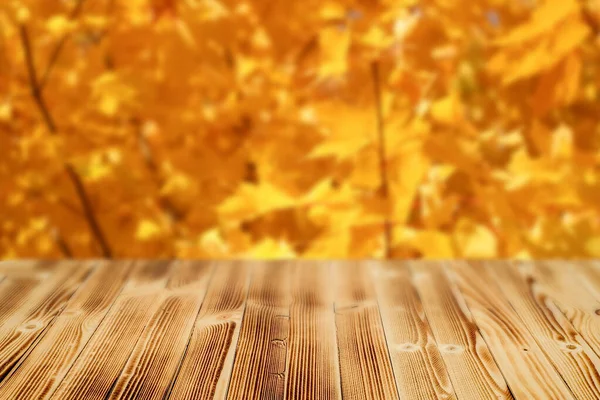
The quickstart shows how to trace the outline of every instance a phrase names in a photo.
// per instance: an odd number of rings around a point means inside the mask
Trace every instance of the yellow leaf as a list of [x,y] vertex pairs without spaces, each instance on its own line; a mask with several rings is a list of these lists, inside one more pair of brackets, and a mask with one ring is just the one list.
[[243,80],[248,78],[260,68],[259,60],[255,58],[238,56],[236,59],[236,74],[239,80]]
[[106,72],[99,76],[92,84],[92,95],[95,99],[100,112],[109,117],[115,116],[122,106],[128,105],[132,104],[135,98],[135,90],[124,81],[124,79],[111,72]]
[[552,144],[550,156],[555,159],[569,159],[573,156],[574,150],[573,136],[573,132],[568,126],[562,125],[556,129],[552,136]]
[[28,23],[31,17],[31,13],[30,10],[26,7],[24,6],[20,6],[17,10],[16,14],[16,18],[19,23],[22,24]]
[[196,42],[193,34],[190,29],[188,25],[185,21],[181,19],[177,19],[175,22],[175,26],[176,30],[179,34],[182,39],[188,46],[192,48],[196,48]]
[[114,172],[115,168],[121,161],[121,155],[119,149],[112,148],[105,151],[98,151],[74,159],[78,170],[87,181],[98,181],[110,175]]
[[298,204],[310,204],[325,201],[332,196],[332,179],[323,179],[323,180],[314,185],[301,199]]
[[518,27],[502,38],[496,41],[496,45],[504,46],[518,44],[532,39],[548,31],[565,18],[579,11],[580,6],[576,0],[545,0],[535,10],[532,16],[531,20]]
[[491,258],[498,256],[498,245],[496,236],[489,228],[472,220],[463,218],[456,225],[453,236],[455,244],[462,257],[469,258]]
[[46,23],[46,27],[51,34],[56,37],[61,37],[68,33],[73,31],[75,28],[75,23],[68,18],[64,15],[56,15],[49,18]]
[[452,237],[444,232],[433,230],[415,230],[403,227],[394,230],[394,245],[400,245],[409,246],[417,251],[426,259],[450,259],[456,256],[453,246]]
[[340,258],[347,257],[351,240],[350,231],[349,229],[335,229],[331,232],[327,232],[314,240],[310,242],[310,247],[301,255],[305,258],[315,258],[322,259],[323,257]]
[[361,161],[355,164],[349,177],[348,178],[348,182],[357,188],[368,190],[375,190],[380,187],[381,181],[381,176],[379,155],[376,151],[376,149],[371,147],[366,150],[361,152],[357,157]]
[[13,112],[12,106],[10,102],[9,101],[5,101],[0,103],[0,121],[3,122],[7,122],[12,118]]
[[248,220],[260,215],[277,210],[291,207],[295,203],[295,199],[268,182],[264,182],[258,185],[242,184],[234,195],[228,198],[219,208],[219,212],[226,220],[231,221]]
[[257,29],[252,36],[251,40],[254,46],[258,49],[265,50],[270,48],[272,43],[271,44],[271,39],[267,33],[264,29]]
[[578,46],[583,42],[590,33],[590,29],[580,18],[572,18],[565,26],[560,29],[560,32],[555,33],[554,41],[552,47],[548,50],[549,58],[545,65],[551,66],[565,57],[573,51]]
[[574,53],[565,59],[563,70],[564,75],[560,81],[559,89],[557,95],[557,101],[562,105],[569,105],[575,100],[581,83],[581,76],[583,69],[583,62],[581,56]]
[[374,111],[371,109],[357,109],[326,105],[321,108],[318,120],[322,125],[323,131],[323,139],[320,144],[314,147],[308,155],[308,158],[334,157],[339,161],[351,159],[357,155],[364,148],[374,141],[375,137],[375,126]]
[[412,32],[416,26],[418,21],[421,17],[419,13],[409,14],[411,13],[404,13],[400,16],[394,21],[393,31],[394,35],[397,40],[404,40],[408,34]]
[[273,238],[268,238],[261,241],[245,253],[245,257],[253,259],[286,259],[293,258],[297,255],[290,246],[285,241],[272,239]]
[[390,47],[394,42],[394,37],[391,35],[386,33],[381,27],[374,25],[364,35],[360,37],[360,42],[368,46],[378,49],[385,49]]
[[161,189],[160,194],[167,196],[175,193],[179,193],[189,191],[193,184],[190,178],[184,174],[175,172],[170,173]]
[[212,257],[217,257],[227,255],[229,252],[229,246],[224,240],[219,230],[217,229],[210,229],[201,236],[200,240],[200,244],[205,251]]
[[337,2],[326,1],[322,3],[319,13],[321,18],[325,20],[330,20],[343,19],[346,15],[346,8]]
[[390,186],[393,202],[393,220],[398,223],[403,223],[408,220],[413,204],[419,188],[430,166],[430,162],[424,154],[420,146],[415,146],[412,151],[407,151],[395,159],[391,167],[391,182]]
[[[535,13],[532,20],[515,29],[506,37],[496,42],[502,49],[488,62],[488,68],[493,74],[502,75],[503,84],[508,85],[522,79],[528,78],[538,73],[552,68],[576,49],[590,33],[590,29],[587,23],[583,21],[580,15],[580,5],[574,0],[548,0]],[[571,66],[571,70],[577,66]]]
[[319,71],[319,76],[322,78],[332,77],[344,75],[347,71],[348,67],[348,54],[351,41],[350,32],[344,27],[329,27],[322,30],[319,35],[319,41],[321,56]]
[[590,257],[599,258],[600,258],[600,236],[596,236],[589,239],[585,242],[585,248],[587,252]]
[[161,227],[155,221],[144,219],[139,222],[137,228],[135,235],[137,239],[144,241],[150,240],[160,236],[161,231]]
[[227,17],[230,13],[229,9],[221,2],[217,0],[205,0],[200,2],[202,10],[202,18],[209,21],[215,21]]
[[456,124],[457,122],[461,121],[463,113],[461,101],[457,94],[453,93],[438,100],[431,105],[430,114],[433,120],[441,124],[448,125]]

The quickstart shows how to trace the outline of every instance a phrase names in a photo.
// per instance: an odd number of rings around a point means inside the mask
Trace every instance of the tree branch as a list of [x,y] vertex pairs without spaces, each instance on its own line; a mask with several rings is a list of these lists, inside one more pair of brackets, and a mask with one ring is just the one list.
[[582,9],[582,13],[584,21],[585,21],[592,31],[595,36],[599,35],[600,33],[600,22],[595,18],[593,14],[589,9],[584,6]]
[[71,165],[67,163],[65,165],[65,169],[73,184],[83,207],[84,214],[88,223],[90,229],[100,247],[103,257],[108,258],[112,258],[112,252],[100,226],[95,216],[89,197],[79,176]]
[[[42,92],[47,83],[50,75],[53,70],[60,55],[66,43],[70,36],[70,33],[66,33],[59,41],[57,45],[54,49],[50,57],[48,64],[44,73],[39,81],[39,88]],[[85,0],[78,0],[78,1],[68,18],[72,19],[76,18],[80,13],[83,7]]]
[[40,87],[38,83],[36,71],[28,33],[27,29],[24,25],[20,25],[20,36],[25,56],[31,91],[33,97],[51,134],[56,134],[57,131],[55,123],[45,103]]
[[54,228],[51,232],[52,237],[57,246],[61,251],[61,253],[65,256],[69,258],[73,258],[73,254],[68,244],[65,239],[57,228]]
[[[42,95],[36,71],[28,32],[26,26],[20,25],[20,34],[26,61],[31,91],[33,97],[42,115],[46,125],[52,135],[57,134],[57,128]],[[107,258],[112,258],[112,253],[93,211],[89,197],[79,176],[70,164],[66,163],[65,170],[75,189],[81,204],[89,227],[96,241],[100,246],[103,256]]]
[[[140,126],[136,127],[138,139],[138,143],[140,151],[148,169],[150,170],[155,180],[158,187],[160,188],[164,185],[163,179],[160,178],[160,173],[159,168],[155,160],[154,154]],[[166,197],[161,197],[159,200],[160,204],[164,211],[168,216],[171,222],[175,223],[179,221],[183,218],[183,214],[176,207],[171,200]]]
[[374,88],[375,105],[377,121],[378,143],[378,149],[380,176],[381,181],[380,183],[379,192],[385,204],[388,214],[385,219],[383,227],[385,258],[391,259],[392,237],[392,225],[390,221],[389,210],[390,201],[389,180],[387,172],[387,157],[385,135],[385,127],[381,97],[381,92],[379,66],[378,62],[374,61],[371,65],[371,70]]

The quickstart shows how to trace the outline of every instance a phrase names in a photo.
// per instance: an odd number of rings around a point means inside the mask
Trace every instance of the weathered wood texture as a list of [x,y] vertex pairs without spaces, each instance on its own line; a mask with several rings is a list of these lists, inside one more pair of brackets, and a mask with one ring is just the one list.
[[600,399],[600,262],[377,262],[277,261],[184,262],[134,261],[38,262],[0,262],[0,399],[145,399],[438,399]]

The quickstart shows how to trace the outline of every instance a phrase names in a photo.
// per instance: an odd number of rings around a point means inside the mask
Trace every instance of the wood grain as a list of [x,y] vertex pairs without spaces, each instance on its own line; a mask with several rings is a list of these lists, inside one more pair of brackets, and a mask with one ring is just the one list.
[[81,263],[62,263],[44,280],[40,280],[39,284],[35,285],[28,279],[17,278],[14,280],[9,277],[3,281],[0,290],[0,300],[3,300],[0,313],[2,320],[0,326],[0,383],[4,380],[38,338],[62,310],[81,282],[90,272],[91,265]]
[[215,268],[215,272],[198,317],[194,326],[191,338],[169,397],[171,399],[224,399],[232,370],[233,360],[248,291],[249,275],[248,265],[238,262],[218,263]]
[[288,343],[291,264],[283,262],[267,263],[258,262],[253,265],[251,282],[243,321],[234,362],[232,375],[227,396],[228,399],[284,399],[286,372],[286,359]]
[[413,273],[413,280],[423,305],[424,311],[447,369],[457,395],[461,399],[513,399],[504,379],[474,321],[470,312],[464,303],[460,302],[457,296],[457,288],[446,278],[442,265],[434,262],[411,262],[410,266]]
[[0,399],[46,399],[50,397],[106,314],[112,303],[121,290],[130,271],[128,263],[111,263],[103,262],[95,270],[86,282],[82,284],[70,300],[64,310],[56,319],[40,341],[35,346],[27,357],[12,374],[5,385],[0,386]]
[[596,354],[600,357],[600,301],[590,289],[590,284],[593,284],[592,275],[588,275],[588,279],[582,279],[576,268],[571,262],[539,262],[529,266],[530,272],[534,279],[542,285],[547,294],[549,300],[566,316],[569,321]]
[[58,263],[50,261],[32,260],[27,260],[25,261],[21,260],[19,261],[0,261],[0,275],[6,277],[10,277],[14,278],[19,277],[23,277],[32,278],[36,276],[39,277],[44,275],[48,276],[50,273],[54,273],[59,265]]
[[583,285],[587,291],[588,291],[593,295],[596,300],[600,301],[600,261],[581,261],[570,264],[570,269],[574,269],[574,272],[579,276],[579,280]]
[[367,265],[355,262],[334,263],[336,289],[335,300],[336,323],[340,365],[341,383],[343,397],[351,399],[390,399],[398,397],[394,376],[386,342],[385,335],[369,270]]
[[539,347],[519,316],[510,305],[497,286],[492,275],[480,263],[455,262],[451,264],[453,275],[481,333],[501,370],[510,389],[516,399],[573,399],[573,395],[544,353]]
[[160,295],[166,284],[173,265],[165,262],[138,263],[125,287],[96,331],[95,335],[90,339],[60,385],[51,398],[59,400],[81,399],[92,400],[97,399],[104,400],[111,392],[113,386],[117,381],[145,326],[149,322],[163,299]]
[[296,262],[293,267],[292,278],[292,301],[290,307],[290,327],[288,361],[288,375],[286,389],[287,399],[341,399],[341,393],[335,324],[335,317],[333,311],[333,295],[330,285],[332,274],[328,264],[313,262]]
[[163,299],[160,303],[158,309],[145,328],[120,376],[115,383],[113,391],[107,398],[112,400],[123,399],[156,400],[165,398],[171,386],[171,382],[178,369],[182,355],[188,343],[192,327],[204,298],[209,277],[213,267],[210,263],[194,263],[187,262],[177,265],[173,274],[170,279],[166,290],[161,293]]
[[434,398],[457,399],[442,358],[425,317],[420,300],[410,280],[410,271],[405,263],[373,263],[375,286],[389,350],[399,393],[402,399],[430,399]]
[[568,320],[551,302],[547,302],[547,294],[542,286],[537,283],[530,270],[523,265],[519,269],[510,264],[486,263],[482,267],[487,269],[491,276],[495,276],[505,295],[541,348],[551,361],[573,393],[577,399],[600,399],[600,378],[598,371],[600,364],[600,359],[577,332]]
[[527,399],[600,399],[600,262],[439,262],[225,261],[221,262],[113,261],[61,262],[0,262],[0,399],[108,400],[113,399],[291,399]]
[[5,326],[8,322],[9,318],[13,317],[13,324],[15,323],[14,318],[14,314],[19,313],[22,317],[23,311],[19,309],[26,301],[28,295],[41,281],[41,279],[35,276],[23,277],[16,278],[8,276],[3,276],[0,282],[0,326]]

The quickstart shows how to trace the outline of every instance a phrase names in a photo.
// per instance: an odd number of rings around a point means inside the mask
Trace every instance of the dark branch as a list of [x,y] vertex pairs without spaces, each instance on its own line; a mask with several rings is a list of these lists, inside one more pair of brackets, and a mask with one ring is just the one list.
[[73,258],[73,254],[69,246],[64,237],[63,237],[58,229],[53,229],[51,233],[53,238],[53,239],[63,255],[69,258]]
[[99,224],[94,213],[92,206],[84,186],[79,176],[70,164],[65,164],[65,169],[73,184],[82,204],[84,213],[89,226],[96,240],[100,247],[103,257],[108,258],[112,258],[112,253],[107,241]]
[[584,20],[590,28],[592,30],[593,34],[597,36],[598,35],[600,34],[600,23],[589,9],[584,6],[583,5],[582,11],[582,15]]
[[[54,49],[50,57],[48,64],[44,73],[39,81],[39,86],[41,92],[46,85],[50,76],[66,43],[70,37],[70,33],[66,33],[59,41],[57,45]],[[83,7],[85,0],[79,0],[75,6],[70,15],[70,19],[76,18],[80,13]]]
[[[43,98],[38,80],[28,32],[26,26],[20,25],[20,34],[26,61],[31,91],[33,97],[43,117],[46,126],[53,135],[57,133],[57,128]],[[73,184],[82,206],[89,227],[94,237],[101,249],[103,257],[112,258],[112,253],[110,249],[93,211],[89,197],[79,176],[70,164],[65,164],[65,171]]]
[[[379,65],[375,60],[371,65],[371,70],[374,88],[375,104],[377,121],[378,143],[378,149],[380,176],[381,181],[380,183],[379,192],[385,203],[387,211],[389,214],[390,198],[389,184],[387,170],[387,156],[385,136],[385,128],[381,96]],[[384,224],[383,228],[385,252],[385,259],[391,258],[392,238],[392,226],[389,215],[387,215]]]
[[[146,138],[139,125],[139,122],[136,122],[137,126],[138,140],[139,148],[147,167],[151,172],[159,188],[163,186],[164,182],[160,177],[160,173],[159,168],[156,162],[154,154],[151,147]],[[168,197],[161,197],[159,201],[161,206],[170,219],[173,223],[180,221],[184,216]]]
[[31,91],[33,97],[41,113],[47,127],[52,134],[56,134],[57,131],[55,123],[51,115],[43,98],[38,82],[29,36],[27,29],[24,25],[20,25],[20,35],[25,56]]

